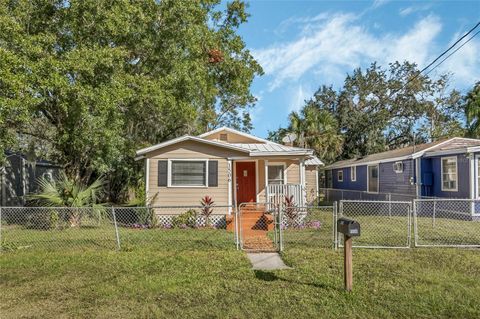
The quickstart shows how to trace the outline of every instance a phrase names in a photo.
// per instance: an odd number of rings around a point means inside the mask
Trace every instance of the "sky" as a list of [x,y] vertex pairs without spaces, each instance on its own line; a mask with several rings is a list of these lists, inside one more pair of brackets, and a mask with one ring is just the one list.
[[[472,1],[399,1],[387,0],[365,1],[257,1],[249,1],[250,20],[240,28],[239,32],[252,54],[261,65],[265,74],[254,79],[251,90],[258,100],[251,112],[254,136],[266,137],[269,131],[286,126],[289,113],[300,109],[306,99],[310,98],[321,85],[331,85],[335,88],[340,88],[346,75],[358,67],[365,68],[375,61],[385,68],[390,62],[406,60],[417,63],[421,69],[427,65],[465,33],[480,21],[480,0]],[[446,72],[452,74],[451,87],[466,93],[480,78],[480,33],[431,73],[432,78]]]

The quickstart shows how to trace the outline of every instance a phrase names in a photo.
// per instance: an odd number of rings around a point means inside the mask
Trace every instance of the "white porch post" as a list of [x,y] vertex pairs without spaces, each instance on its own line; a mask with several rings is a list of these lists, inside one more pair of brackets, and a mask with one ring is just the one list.
[[228,183],[228,204],[229,208],[228,209],[228,213],[231,214],[232,212],[232,179],[233,181],[232,174],[232,160],[227,160],[227,165]]
[[146,158],[145,163],[145,193],[146,199],[145,197],[145,202],[148,207],[149,204],[149,200],[148,202],[149,196],[149,180],[150,162],[149,158]]
[[305,165],[304,158],[301,158],[299,164],[299,173],[301,189],[302,193],[301,194],[300,193],[302,202],[300,206],[304,206],[306,202],[306,194],[305,175]]
[[265,192],[264,190],[265,196],[265,202],[268,203],[268,184],[268,160],[264,160],[264,167],[265,185]]

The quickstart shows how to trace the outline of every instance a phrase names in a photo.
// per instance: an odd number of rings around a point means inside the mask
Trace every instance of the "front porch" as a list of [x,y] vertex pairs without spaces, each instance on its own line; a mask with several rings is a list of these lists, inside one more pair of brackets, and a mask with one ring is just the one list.
[[274,159],[253,159],[229,160],[229,176],[233,176],[229,179],[230,183],[229,188],[229,204],[238,206],[244,203],[265,203],[267,211],[271,207],[285,204],[286,198],[290,200],[290,205],[301,207],[306,206],[307,202],[305,168],[305,163],[303,158],[285,158],[283,159],[278,158]]

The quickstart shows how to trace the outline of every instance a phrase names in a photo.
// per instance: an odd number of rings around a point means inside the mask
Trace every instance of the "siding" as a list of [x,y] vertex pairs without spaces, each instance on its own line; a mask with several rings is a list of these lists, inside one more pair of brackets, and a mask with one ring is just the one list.
[[398,173],[394,172],[393,167],[394,162],[379,163],[379,193],[392,193],[414,195],[416,194],[416,188],[412,181],[414,177],[415,172],[414,163],[412,160],[403,160],[403,173]]
[[300,184],[299,167],[298,161],[289,160],[285,160],[287,173],[287,183],[290,184]]
[[[148,154],[149,162],[149,176],[148,180],[149,186],[148,197],[151,198],[156,194],[155,199],[152,204],[165,206],[186,205],[198,205],[202,197],[206,195],[211,196],[217,205],[228,205],[228,176],[227,157],[232,156],[242,156],[243,153],[227,150],[218,147],[196,143],[191,141],[188,141],[172,145]],[[158,180],[158,160],[162,159],[211,159],[218,160],[218,187],[159,187],[157,182]]]
[[[422,159],[422,177],[426,173],[431,173],[433,180],[433,186],[430,187],[426,186],[422,186],[422,193],[426,196],[430,196],[446,198],[470,198],[470,173],[469,160],[466,154],[460,154],[456,155],[449,155],[432,157]],[[458,187],[458,191],[441,191],[441,159],[445,157],[451,157],[456,156],[457,158]]]
[[306,166],[305,174],[306,182],[306,190],[307,202],[311,202],[316,199],[317,195],[317,178],[318,172],[316,167],[314,166]]
[[[333,169],[332,175],[333,177],[333,189],[340,189],[362,191],[367,191],[367,165],[362,165],[360,166],[356,166],[356,181],[351,181],[351,167],[349,167],[338,169]],[[339,182],[337,173],[339,170],[343,170],[344,178],[344,182]]]
[[227,134],[227,142],[230,143],[255,143],[264,144],[258,141],[244,136],[229,132],[225,131],[221,131],[221,132],[204,137],[204,139],[211,140],[220,140],[220,134]]

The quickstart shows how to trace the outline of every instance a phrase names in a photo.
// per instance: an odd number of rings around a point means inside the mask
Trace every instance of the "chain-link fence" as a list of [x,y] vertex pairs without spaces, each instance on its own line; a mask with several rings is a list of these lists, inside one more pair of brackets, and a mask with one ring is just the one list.
[[415,246],[420,247],[436,246],[467,247],[480,247],[480,200],[456,199],[422,199],[414,201],[414,220]]
[[[364,201],[344,200],[340,201],[338,217],[344,217],[356,220],[360,223],[361,229],[361,236],[353,238],[353,246],[367,248],[406,248],[410,247],[411,233],[411,212],[412,202],[403,201]],[[338,236],[336,240],[338,246],[342,246],[341,235],[334,231]]]
[[2,251],[25,249],[53,250],[70,249],[116,249],[129,250],[137,247],[157,249],[226,249],[235,248],[234,207],[230,206],[172,206],[168,207],[109,207],[81,208],[25,207],[0,208],[0,242]]
[[372,193],[363,191],[349,190],[340,189],[324,188],[319,188],[319,194],[317,200],[317,204],[331,204],[334,202],[344,200],[371,201],[411,201],[419,197],[414,194],[385,193]]
[[31,249],[48,250],[62,249],[67,250],[75,248],[90,249],[115,249],[117,245],[114,218],[111,209],[101,207],[95,208],[66,208],[44,207],[11,207],[9,208],[1,208],[0,226],[1,246],[2,251]]
[[336,209],[337,205],[335,202],[333,206],[317,206],[295,207],[284,206],[280,209],[281,213],[281,228],[282,248],[287,249],[326,248],[334,248],[335,234]]

